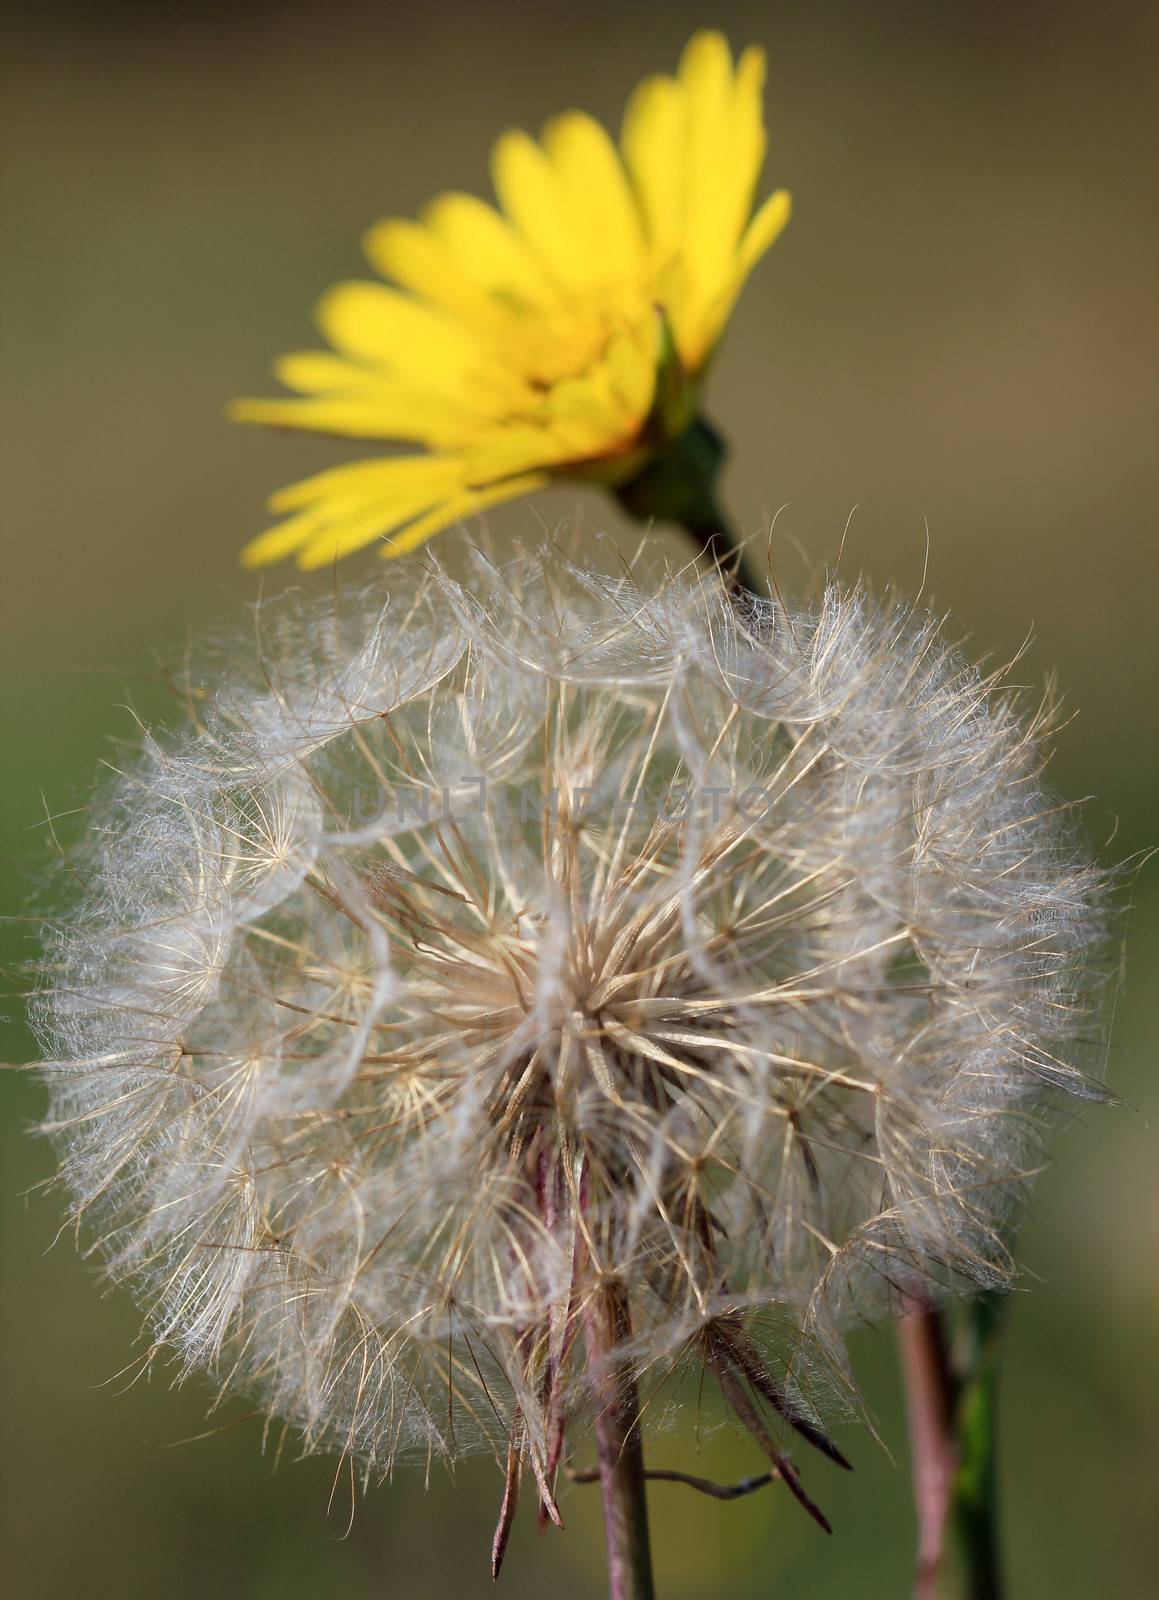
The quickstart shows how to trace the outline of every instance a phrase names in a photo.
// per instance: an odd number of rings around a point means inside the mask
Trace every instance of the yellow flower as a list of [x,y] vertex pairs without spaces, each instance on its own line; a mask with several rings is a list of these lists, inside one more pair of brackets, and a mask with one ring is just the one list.
[[[243,559],[254,566],[295,553],[300,567],[316,567],[379,539],[386,555],[402,554],[465,515],[564,477],[593,479],[615,488],[642,515],[651,507],[629,491],[674,442],[698,439],[697,462],[720,457],[714,435],[696,419],[699,384],[746,277],[789,219],[789,196],[780,190],[751,212],[765,148],[762,102],[764,53],[750,47],[735,64],[722,35],[704,31],[687,44],[675,77],[652,76],[637,87],[625,111],[619,151],[601,125],[583,112],[569,112],[549,122],[539,144],[520,130],[504,133],[492,151],[492,172],[499,210],[463,193],[436,197],[417,222],[387,219],[371,228],[364,241],[369,262],[394,285],[356,281],[336,286],[322,299],[317,319],[334,352],[289,354],[276,370],[297,398],[238,401],[230,410],[236,420],[423,447],[423,453],[385,454],[323,472],[274,495],[270,507],[286,518],[247,546]],[[672,494],[661,493],[651,511],[664,516]]]

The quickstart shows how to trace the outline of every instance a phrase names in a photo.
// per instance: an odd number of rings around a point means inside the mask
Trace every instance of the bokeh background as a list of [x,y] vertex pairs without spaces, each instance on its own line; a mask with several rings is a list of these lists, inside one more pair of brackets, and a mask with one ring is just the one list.
[[[8,19],[4,93],[2,786],[5,989],[16,990],[30,930],[18,915],[48,850],[42,817],[73,808],[132,717],[169,715],[161,668],[200,626],[256,592],[235,551],[262,524],[265,493],[348,451],[226,426],[225,397],[263,391],[274,353],[309,342],[309,306],[328,282],[359,272],[358,234],[382,212],[410,213],[441,186],[486,188],[486,148],[500,130],[578,103],[616,124],[626,92],[643,73],[671,65],[692,28],[710,22],[771,52],[769,179],[795,191],[795,221],[750,285],[714,375],[712,411],[735,448],[727,489],[738,522],[752,532],[779,508],[777,565],[788,588],[833,556],[852,507],[842,569],[917,588],[929,548],[928,593],[953,610],[977,652],[1009,657],[1035,625],[1027,682],[1056,669],[1077,718],[1064,734],[1052,773],[1063,796],[1098,795],[1085,811],[1091,842],[1125,858],[1159,840],[1155,655],[1159,405],[1157,374],[1159,14],[1146,0],[707,4],[536,0],[104,7],[46,1]],[[483,1596],[499,1480],[487,1461],[431,1483],[406,1473],[350,1510],[342,1484],[328,1513],[333,1463],[275,1455],[241,1404],[204,1423],[207,1389],[117,1379],[141,1343],[137,1314],[58,1233],[62,1202],[37,1190],[51,1169],[48,1149],[25,1135],[42,1102],[32,1079],[3,1074],[3,1499],[6,1591],[15,1597],[262,1597]],[[1001,1414],[1004,1516],[1013,1596],[1144,1595],[1159,1569],[1154,1493],[1159,1446],[1159,1218],[1155,993],[1159,875],[1153,867],[1135,886],[1107,1075],[1130,1106],[1091,1114],[1065,1129],[1023,1238],[1027,1290],[1014,1307]],[[906,1593],[913,1534],[893,1338],[870,1330],[854,1337],[854,1356],[887,1449],[848,1436],[856,1474],[810,1473],[838,1531],[826,1541],[782,1493],[722,1506],[667,1485],[651,1491],[662,1596],[895,1597]],[[564,1502],[569,1532],[541,1539],[521,1521],[502,1582],[507,1596],[603,1592],[596,1491],[577,1487]],[[558,493],[491,518],[497,542],[577,514],[617,529],[607,503]],[[760,1470],[747,1443],[726,1437],[669,1443],[665,1463],[726,1476]],[[32,1046],[14,1019],[4,1055],[25,1060]]]

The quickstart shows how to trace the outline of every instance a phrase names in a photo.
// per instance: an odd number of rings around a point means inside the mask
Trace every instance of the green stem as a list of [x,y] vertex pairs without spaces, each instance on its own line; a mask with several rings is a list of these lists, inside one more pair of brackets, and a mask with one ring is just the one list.
[[636,1384],[615,1369],[615,1349],[631,1337],[630,1316],[624,1291],[612,1286],[592,1305],[586,1320],[585,1337],[591,1374],[601,1391],[595,1428],[608,1560],[610,1600],[655,1600],[649,1538],[639,1400]]
[[760,579],[747,551],[740,543],[720,512],[715,510],[713,514],[701,521],[687,521],[682,524],[695,542],[702,560],[718,569],[732,588],[746,591],[754,596],[766,597],[769,589]]
[[768,591],[718,506],[717,483],[726,452],[722,438],[705,418],[698,418],[677,435],[668,439],[636,477],[618,487],[616,494],[625,510],[642,522],[669,522],[683,527],[695,541],[699,556],[724,575],[733,588],[764,597]]
[[984,1295],[970,1307],[970,1343],[959,1380],[955,1419],[959,1461],[953,1488],[953,1508],[970,1600],[1001,1600],[1003,1592],[997,1522],[997,1413],[998,1349],[1003,1305],[995,1295]]

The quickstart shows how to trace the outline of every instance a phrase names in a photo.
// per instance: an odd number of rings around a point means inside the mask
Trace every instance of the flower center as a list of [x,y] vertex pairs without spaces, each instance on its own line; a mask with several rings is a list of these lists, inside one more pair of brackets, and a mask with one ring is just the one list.
[[657,314],[652,301],[638,286],[614,285],[571,298],[565,306],[539,312],[522,311],[504,334],[504,353],[534,388],[550,388],[561,382],[590,375],[605,359],[615,335],[626,333],[642,344],[647,341]]

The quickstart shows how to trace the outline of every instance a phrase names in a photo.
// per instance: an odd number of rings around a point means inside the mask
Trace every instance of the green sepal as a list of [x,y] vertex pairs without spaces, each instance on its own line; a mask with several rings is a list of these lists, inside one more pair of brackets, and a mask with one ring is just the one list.
[[665,442],[638,473],[615,490],[620,503],[629,514],[643,522],[672,522],[692,530],[717,528],[722,524],[716,496],[716,484],[727,451],[723,439],[707,421],[699,417],[678,436]]

